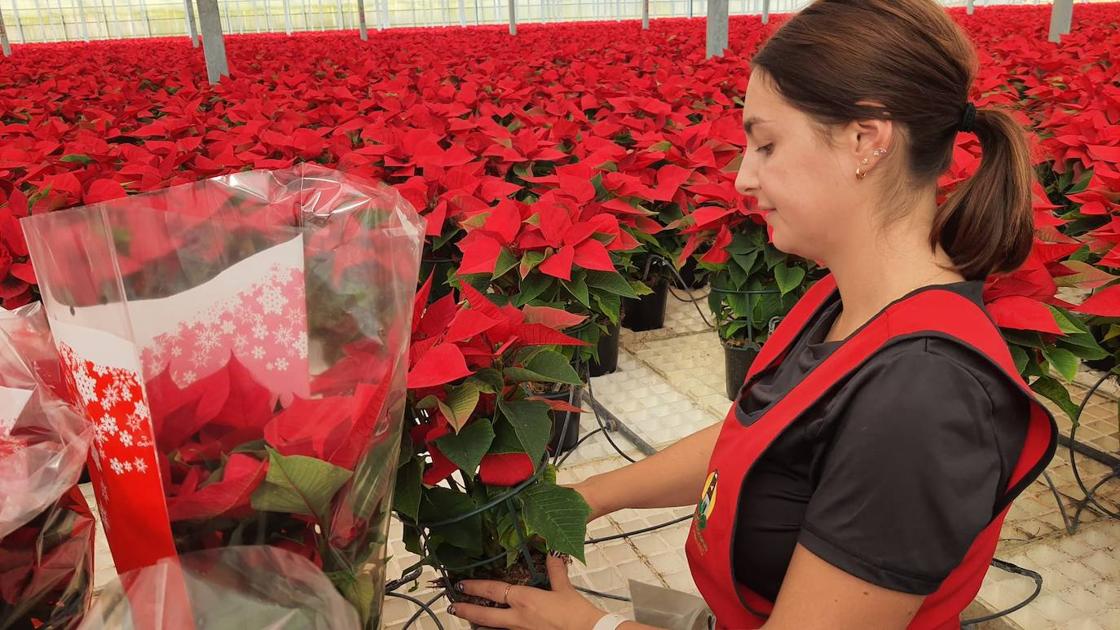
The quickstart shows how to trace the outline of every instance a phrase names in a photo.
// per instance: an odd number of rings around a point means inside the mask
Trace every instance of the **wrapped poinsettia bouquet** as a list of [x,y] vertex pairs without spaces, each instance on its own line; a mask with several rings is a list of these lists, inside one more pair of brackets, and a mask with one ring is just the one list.
[[270,545],[294,552],[317,566],[356,609],[364,627],[378,628],[384,578],[385,544],[404,408],[410,326],[424,225],[413,209],[392,189],[307,163],[287,170],[244,172],[81,208],[27,217],[22,223],[65,375],[94,434],[89,462],[92,482],[115,565],[120,574],[190,551],[240,545]]

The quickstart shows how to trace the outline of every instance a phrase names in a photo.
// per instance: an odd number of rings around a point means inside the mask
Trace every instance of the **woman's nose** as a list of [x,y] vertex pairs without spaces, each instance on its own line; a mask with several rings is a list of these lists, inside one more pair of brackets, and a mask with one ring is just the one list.
[[743,158],[737,173],[735,184],[736,189],[741,195],[754,196],[758,188],[757,176],[756,171],[746,151],[744,153]]

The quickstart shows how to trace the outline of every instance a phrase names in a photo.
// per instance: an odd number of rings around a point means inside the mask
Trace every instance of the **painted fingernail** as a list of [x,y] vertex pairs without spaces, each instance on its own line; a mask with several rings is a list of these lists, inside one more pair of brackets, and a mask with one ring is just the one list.
[[559,558],[560,558],[564,555],[558,551],[554,550],[549,552],[552,557]]
[[456,591],[461,592],[465,592],[465,587],[463,583],[461,582],[457,582],[454,587]]
[[449,614],[455,615],[455,608],[453,605],[449,606],[448,605],[447,612]]

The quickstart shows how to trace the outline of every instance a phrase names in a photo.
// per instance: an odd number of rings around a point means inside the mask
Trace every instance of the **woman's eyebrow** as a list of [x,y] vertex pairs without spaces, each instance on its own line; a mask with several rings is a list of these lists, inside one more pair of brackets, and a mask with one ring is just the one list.
[[769,121],[759,118],[755,116],[748,116],[744,121],[743,126],[745,131],[748,135],[752,135],[752,129],[755,125],[768,123]]

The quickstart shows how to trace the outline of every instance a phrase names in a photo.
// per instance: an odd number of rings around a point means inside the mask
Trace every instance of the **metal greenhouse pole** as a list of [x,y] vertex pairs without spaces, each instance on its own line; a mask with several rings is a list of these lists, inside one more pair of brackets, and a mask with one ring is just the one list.
[[286,34],[290,36],[292,33],[292,26],[291,13],[290,0],[283,0],[283,3],[285,15],[285,30]]
[[190,37],[193,47],[197,48],[199,45],[198,31],[193,8],[191,0],[184,0],[185,15],[186,19],[187,35]]
[[974,0],[967,0],[966,5],[966,13],[970,15],[974,14]]
[[217,0],[197,0],[197,5],[203,40],[208,79],[211,84],[217,84],[222,76],[229,76],[228,62],[225,49],[220,13]]
[[3,18],[3,10],[0,6],[0,49],[5,57],[11,57],[11,49]]
[[649,30],[649,0],[642,0],[642,30]]
[[[459,22],[461,27],[466,27],[465,8],[465,0],[458,0],[458,10]],[[476,8],[477,10],[477,3]]]
[[511,35],[516,36],[517,32],[515,5],[516,0],[508,0],[509,29]]
[[761,20],[763,24],[768,24],[769,20],[770,8],[770,0],[762,0],[762,18]]
[[90,41],[86,21],[87,17],[84,5],[83,0],[74,0],[77,6],[79,17],[79,31],[83,41],[88,42]]
[[707,44],[706,49],[706,58],[722,56],[728,45],[729,7],[729,0],[708,0],[707,4],[706,33]]
[[1052,7],[1048,41],[1055,43],[1060,43],[1061,36],[1070,32],[1072,17],[1073,0],[1054,0]]
[[364,0],[358,0],[358,9],[359,27],[360,39],[363,41],[368,41],[368,37],[366,17],[365,2]]

